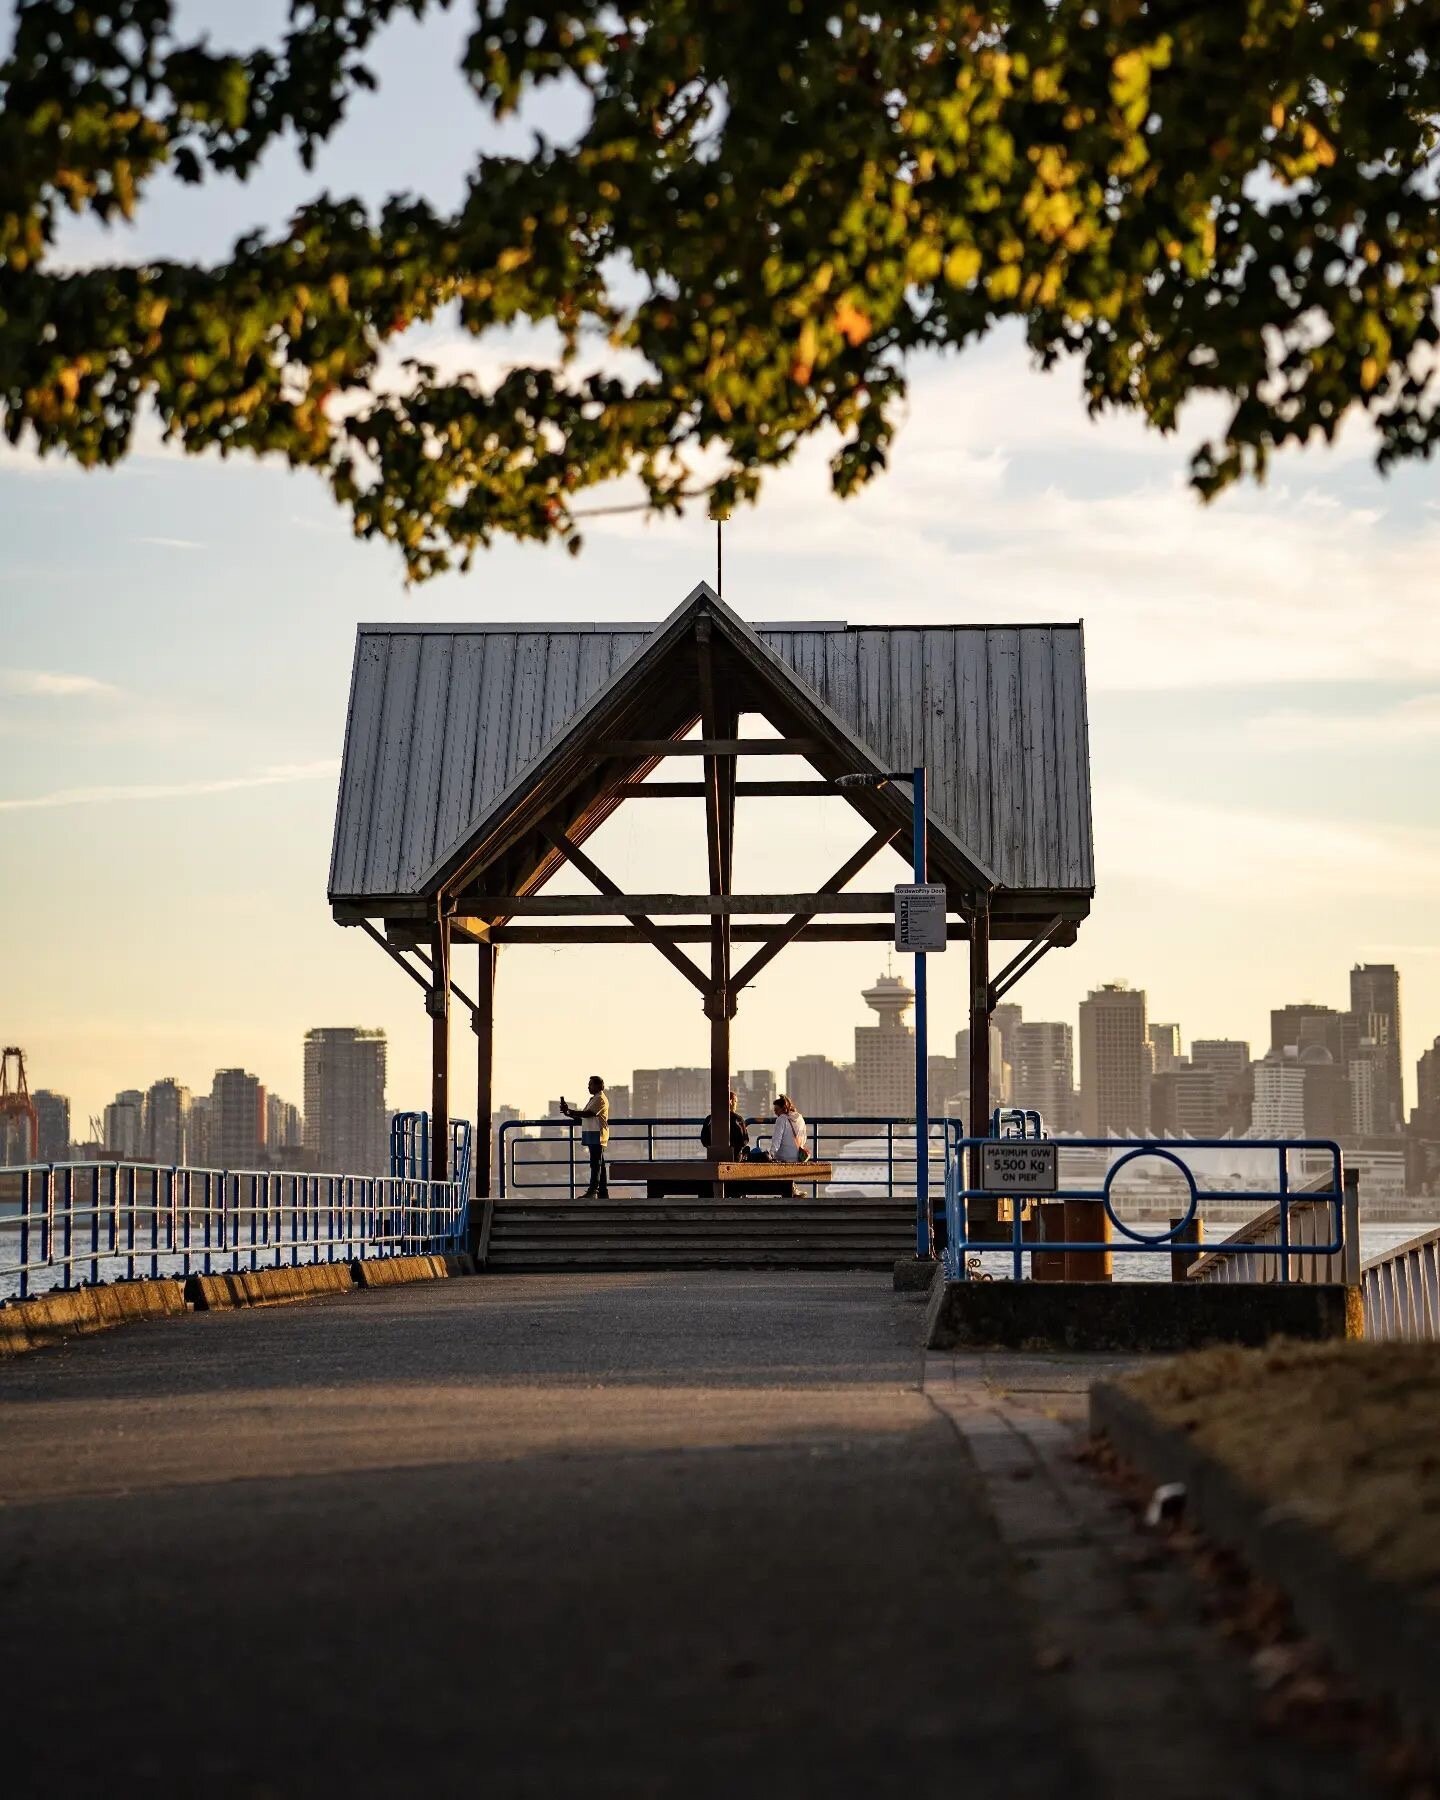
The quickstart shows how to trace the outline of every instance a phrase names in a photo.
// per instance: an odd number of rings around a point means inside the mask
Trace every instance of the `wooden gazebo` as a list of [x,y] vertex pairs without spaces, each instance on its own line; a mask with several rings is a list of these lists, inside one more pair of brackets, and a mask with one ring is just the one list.
[[[432,1118],[449,1118],[450,998],[468,1007],[478,1041],[476,1184],[483,1192],[490,1165],[494,980],[502,946],[650,942],[697,990],[710,1023],[711,1113],[726,1116],[732,1019],[740,992],[791,942],[888,940],[893,894],[848,886],[886,845],[911,853],[910,785],[834,788],[836,777],[927,768],[929,879],[947,886],[951,936],[969,940],[972,1122],[988,1117],[990,1013],[1002,994],[1051,947],[1071,943],[1094,895],[1083,640],[1081,626],[747,624],[703,583],[661,625],[362,625],[358,632],[329,885],[335,920],[364,928],[422,985],[433,1024]],[[871,826],[864,845],[815,891],[736,894],[731,886],[735,809],[741,799],[835,791]],[[625,894],[584,849],[588,836],[621,805],[659,796],[704,798],[709,860],[707,893]],[[802,757],[814,774],[802,781],[739,778],[741,758]],[[591,882],[592,895],[546,895],[545,882],[567,862]],[[479,976],[473,997],[454,978],[459,946],[477,946]],[[686,780],[646,780],[668,758],[684,759]],[[432,1131],[434,1174],[445,1174],[449,1133]],[[993,939],[1020,945],[997,972],[990,966]],[[744,720],[759,715],[779,737],[743,736]]]

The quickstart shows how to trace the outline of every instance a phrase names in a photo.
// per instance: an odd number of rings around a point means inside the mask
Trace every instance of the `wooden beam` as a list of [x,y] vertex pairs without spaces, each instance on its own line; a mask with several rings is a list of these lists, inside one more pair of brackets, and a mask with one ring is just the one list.
[[439,1182],[449,1180],[450,1120],[449,1107],[449,1056],[450,1048],[449,1019],[449,963],[450,955],[449,922],[440,904],[433,930],[432,951],[432,984],[427,999],[427,1008],[432,1020],[432,1069],[430,1123],[430,1180]]
[[725,896],[661,894],[629,895],[479,895],[467,897],[461,913],[495,918],[590,916],[713,916],[775,915],[803,912],[818,916],[830,913],[893,913],[893,890],[878,892],[743,894]]
[[736,737],[709,736],[696,739],[648,739],[603,741],[596,745],[593,754],[598,757],[627,759],[675,756],[808,756],[818,753],[822,747],[819,740],[811,738],[774,739],[743,739]]
[[989,988],[989,1003],[992,1010],[1009,990],[1040,961],[1061,935],[1066,922],[1061,916],[1056,916],[991,980]]
[[[747,986],[762,969],[814,922],[815,914],[801,912],[792,916],[733,976],[733,986],[737,989]],[[901,827],[897,824],[879,830],[846,861],[825,884],[827,890],[840,889],[899,835]]]
[[[716,693],[711,618],[703,613],[697,618],[695,632],[703,741],[713,748],[705,754],[704,771],[708,879],[712,896],[723,897],[728,889],[726,800],[728,788],[724,757],[714,747],[739,740],[731,735],[739,723],[732,709],[726,708],[723,724]],[[710,1022],[710,1051],[709,1114],[712,1155],[728,1145],[729,1109],[731,992],[730,987],[730,921],[727,914],[711,913],[710,983],[704,1007]],[[711,1190],[718,1198],[724,1190],[716,1183]]]
[[478,950],[479,965],[477,993],[480,1003],[472,1009],[472,1024],[477,1046],[476,1105],[472,1158],[475,1195],[487,1198],[491,1191],[491,1175],[493,1156],[494,987],[498,958],[493,944],[482,944]]
[[[630,908],[625,913],[634,929],[657,949],[680,973],[703,993],[708,990],[704,974],[691,959],[662,936],[643,912]],[[544,834],[567,859],[608,898],[621,897],[621,889],[577,846],[563,832],[546,829]]]
[[[841,792],[831,783],[821,780],[797,780],[735,781],[733,791],[739,797],[840,797]],[[624,799],[689,799],[704,798],[706,791],[704,782],[660,782],[637,781],[617,783],[612,792]]]
[[[989,1033],[991,1008],[989,994],[989,894],[976,894],[971,923],[969,985],[970,1073],[970,1115],[965,1122],[971,1138],[987,1136],[989,1131],[991,1078]],[[971,1177],[973,1187],[981,1187],[978,1166],[980,1152],[976,1150],[973,1154],[976,1165]]]
[[[620,946],[652,942],[628,926],[599,924],[591,926],[514,925],[495,928],[491,941],[497,947],[507,946],[561,947],[581,945]],[[793,941],[804,943],[889,942],[893,935],[892,921],[854,921],[850,922],[819,922],[809,925]],[[709,944],[709,927],[697,925],[659,925],[654,928],[670,944]],[[732,926],[732,943],[768,944],[774,934],[773,924],[737,924]],[[960,940],[966,935],[960,928],[951,927],[951,942]]]

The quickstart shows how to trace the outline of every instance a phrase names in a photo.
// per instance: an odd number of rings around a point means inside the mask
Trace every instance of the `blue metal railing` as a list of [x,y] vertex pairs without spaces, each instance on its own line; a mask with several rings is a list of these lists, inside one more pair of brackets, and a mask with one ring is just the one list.
[[464,1249],[468,1235],[468,1191],[458,1182],[435,1183],[407,1178],[265,1171],[202,1170],[158,1165],[93,1163],[29,1166],[0,1172],[0,1299],[28,1298],[46,1275],[61,1289],[110,1280],[214,1273]]
[[[862,1198],[915,1198],[917,1166],[914,1120],[880,1115],[857,1116],[825,1115],[806,1119],[811,1157],[834,1164],[836,1174],[825,1190],[839,1198],[858,1189]],[[504,1122],[497,1135],[497,1190],[501,1199],[534,1194],[578,1198],[589,1179],[589,1156],[580,1143],[580,1126],[563,1118],[550,1117]],[[701,1118],[612,1117],[607,1158],[626,1160],[702,1158],[707,1154],[699,1142]],[[935,1119],[929,1124],[929,1160],[937,1195],[951,1137],[960,1128],[957,1121]],[[817,1183],[806,1183],[803,1164],[793,1165],[794,1183],[817,1193]],[[766,1142],[769,1120],[751,1120],[751,1131]]]
[[[1344,1196],[1341,1151],[1333,1141],[1302,1139],[1053,1139],[1060,1178],[1054,1193],[1013,1196],[966,1183],[966,1168],[975,1176],[982,1145],[993,1140],[956,1137],[948,1145],[945,1191],[946,1243],[944,1270],[946,1280],[967,1279],[969,1252],[997,1250],[995,1241],[969,1238],[969,1207],[974,1200],[1008,1201],[1012,1209],[1009,1249],[1012,1279],[1022,1280],[1024,1252],[1152,1252],[1194,1247],[1189,1233],[1203,1203],[1241,1200],[1278,1208],[1279,1227],[1275,1243],[1235,1246],[1251,1253],[1279,1257],[1279,1280],[1290,1281],[1292,1255],[1340,1255],[1344,1246]],[[1185,1214],[1157,1232],[1143,1232],[1117,1214],[1113,1193],[1116,1177],[1126,1168],[1149,1157],[1181,1172],[1186,1198]],[[1099,1201],[1116,1236],[1110,1240],[1024,1239],[1024,1215],[1038,1201]],[[1233,1159],[1255,1153],[1274,1158],[1274,1186],[1204,1186],[1186,1158],[1195,1152],[1222,1153]],[[1330,1206],[1334,1241],[1291,1246],[1289,1215],[1291,1205]],[[1291,1158],[1304,1155],[1325,1161],[1330,1179],[1298,1189],[1292,1177]],[[1105,1154],[1105,1168],[1088,1182],[1064,1177],[1066,1159],[1074,1164],[1076,1153]],[[1223,1243],[1208,1246],[1207,1254],[1226,1254],[1230,1246]]]
[[[428,1179],[430,1167],[430,1115],[425,1112],[397,1112],[392,1118],[390,1136],[390,1173],[393,1177],[411,1179]],[[470,1178],[473,1134],[471,1122],[464,1120],[450,1120],[450,1178],[468,1195],[471,1190]]]

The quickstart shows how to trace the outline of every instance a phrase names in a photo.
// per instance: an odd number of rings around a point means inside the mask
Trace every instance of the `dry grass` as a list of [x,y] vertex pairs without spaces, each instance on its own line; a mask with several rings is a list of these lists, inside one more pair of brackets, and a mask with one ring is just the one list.
[[1222,1348],[1187,1355],[1127,1379],[1125,1385],[1170,1424],[1181,1428],[1267,1500],[1329,1531],[1344,1550],[1379,1574],[1404,1583],[1427,1602],[1440,1608],[1440,1345],[1281,1344],[1259,1351]]

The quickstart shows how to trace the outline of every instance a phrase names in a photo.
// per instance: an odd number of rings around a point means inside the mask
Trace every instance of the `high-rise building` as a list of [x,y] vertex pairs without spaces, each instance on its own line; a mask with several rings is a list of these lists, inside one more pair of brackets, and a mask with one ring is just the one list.
[[[1440,1036],[1437,1036],[1429,1049],[1422,1053],[1417,1064],[1417,1104],[1414,1116],[1415,1129],[1420,1137],[1440,1140]],[[40,1095],[34,1096],[38,1111]],[[42,1142],[44,1128],[42,1119]]]
[[785,1091],[805,1117],[843,1117],[856,1111],[854,1074],[851,1065],[839,1065],[823,1055],[807,1053],[792,1060],[787,1067]]
[[1143,990],[1134,990],[1122,983],[1109,983],[1092,992],[1080,1006],[1080,1086],[1082,1133],[1090,1138],[1143,1133],[1148,1129],[1148,1090],[1150,1053],[1146,1030],[1146,996]]
[[68,1097],[42,1088],[31,1095],[38,1122],[38,1157],[44,1164],[70,1161],[70,1103]]
[[171,1076],[153,1083],[146,1094],[144,1105],[144,1135],[147,1156],[154,1162],[164,1165],[184,1166],[190,1159],[188,1132],[191,1097],[189,1090]]
[[1373,1063],[1373,1130],[1375,1135],[1398,1135],[1403,1127],[1403,1082],[1401,1052],[1401,1024],[1398,970],[1392,965],[1356,965],[1350,972],[1351,1009],[1361,1044],[1372,1046],[1365,1059]]
[[1165,1073],[1177,1067],[1182,1062],[1180,1026],[1175,1023],[1152,1023],[1147,1027],[1147,1039],[1151,1053],[1151,1068],[1153,1073]]
[[1002,1060],[1013,1069],[1015,1032],[1023,1020],[1022,1008],[1019,1004],[1004,1002],[994,1007],[991,1014],[991,1024],[1000,1034]]
[[1302,1137],[1306,1135],[1305,1114],[1305,1069],[1293,1047],[1280,1052],[1272,1051],[1255,1064],[1253,1113],[1250,1135],[1263,1138]]
[[210,1128],[212,1104],[210,1095],[192,1095],[188,1123],[188,1165],[195,1168],[210,1168],[215,1166],[210,1153]]
[[303,1148],[303,1120],[299,1107],[270,1092],[266,1098],[267,1127],[266,1132],[266,1147],[273,1159],[282,1158],[288,1153]]
[[263,1135],[263,1114],[262,1089],[257,1077],[239,1068],[217,1070],[213,1082],[209,1119],[209,1163],[224,1169],[253,1170],[258,1166]]
[[1072,1027],[1066,1022],[1028,1021],[1017,1024],[1012,1040],[1011,1104],[1018,1108],[1039,1110],[1046,1129],[1053,1133],[1075,1129],[1074,1048]]
[[1333,1008],[1310,1002],[1302,1002],[1271,1010],[1271,1052],[1279,1054],[1292,1047],[1298,1054],[1314,1046],[1326,1048],[1336,1066],[1343,1067],[1347,1061],[1347,1016]]
[[761,1069],[737,1070],[732,1077],[732,1085],[737,1095],[737,1108],[745,1119],[760,1118],[773,1114],[774,1100],[778,1091],[774,1071]]
[[1156,1137],[1180,1137],[1205,1138],[1223,1135],[1219,1120],[1219,1078],[1214,1070],[1182,1062],[1151,1076],[1149,1132]]
[[1211,1135],[1242,1135],[1250,1128],[1253,1098],[1253,1077],[1249,1043],[1243,1041],[1195,1039],[1191,1043],[1190,1060],[1192,1068],[1210,1071],[1214,1075],[1215,1113],[1215,1128]]
[[631,1089],[628,1084],[607,1084],[607,1094],[610,1104],[610,1114],[612,1118],[628,1118],[632,1112],[632,1098]]
[[122,1090],[105,1109],[103,1126],[105,1151],[108,1155],[130,1161],[145,1160],[145,1143],[143,1126],[144,1096],[139,1090]]
[[858,1112],[868,1116],[915,1116],[915,1054],[914,1031],[904,1020],[914,1001],[914,993],[901,977],[883,974],[861,996],[878,1017],[879,1024],[855,1027],[855,1077]]
[[704,1066],[676,1066],[667,1068],[633,1070],[631,1087],[633,1116],[644,1118],[704,1118],[710,1111],[710,1071]]
[[304,1093],[303,1116],[304,1149],[309,1166],[316,1171],[367,1175],[387,1172],[389,1164],[385,1095],[387,1045],[383,1029],[332,1027],[307,1030],[304,1045]]
[[[1012,1068],[1005,1055],[1004,1040],[999,1028],[992,1022],[989,1032],[990,1066],[990,1110],[1012,1104]],[[959,1073],[959,1091],[964,1097],[962,1116],[969,1111],[970,1067],[970,1030],[966,1027],[957,1032],[955,1040],[955,1058]]]

